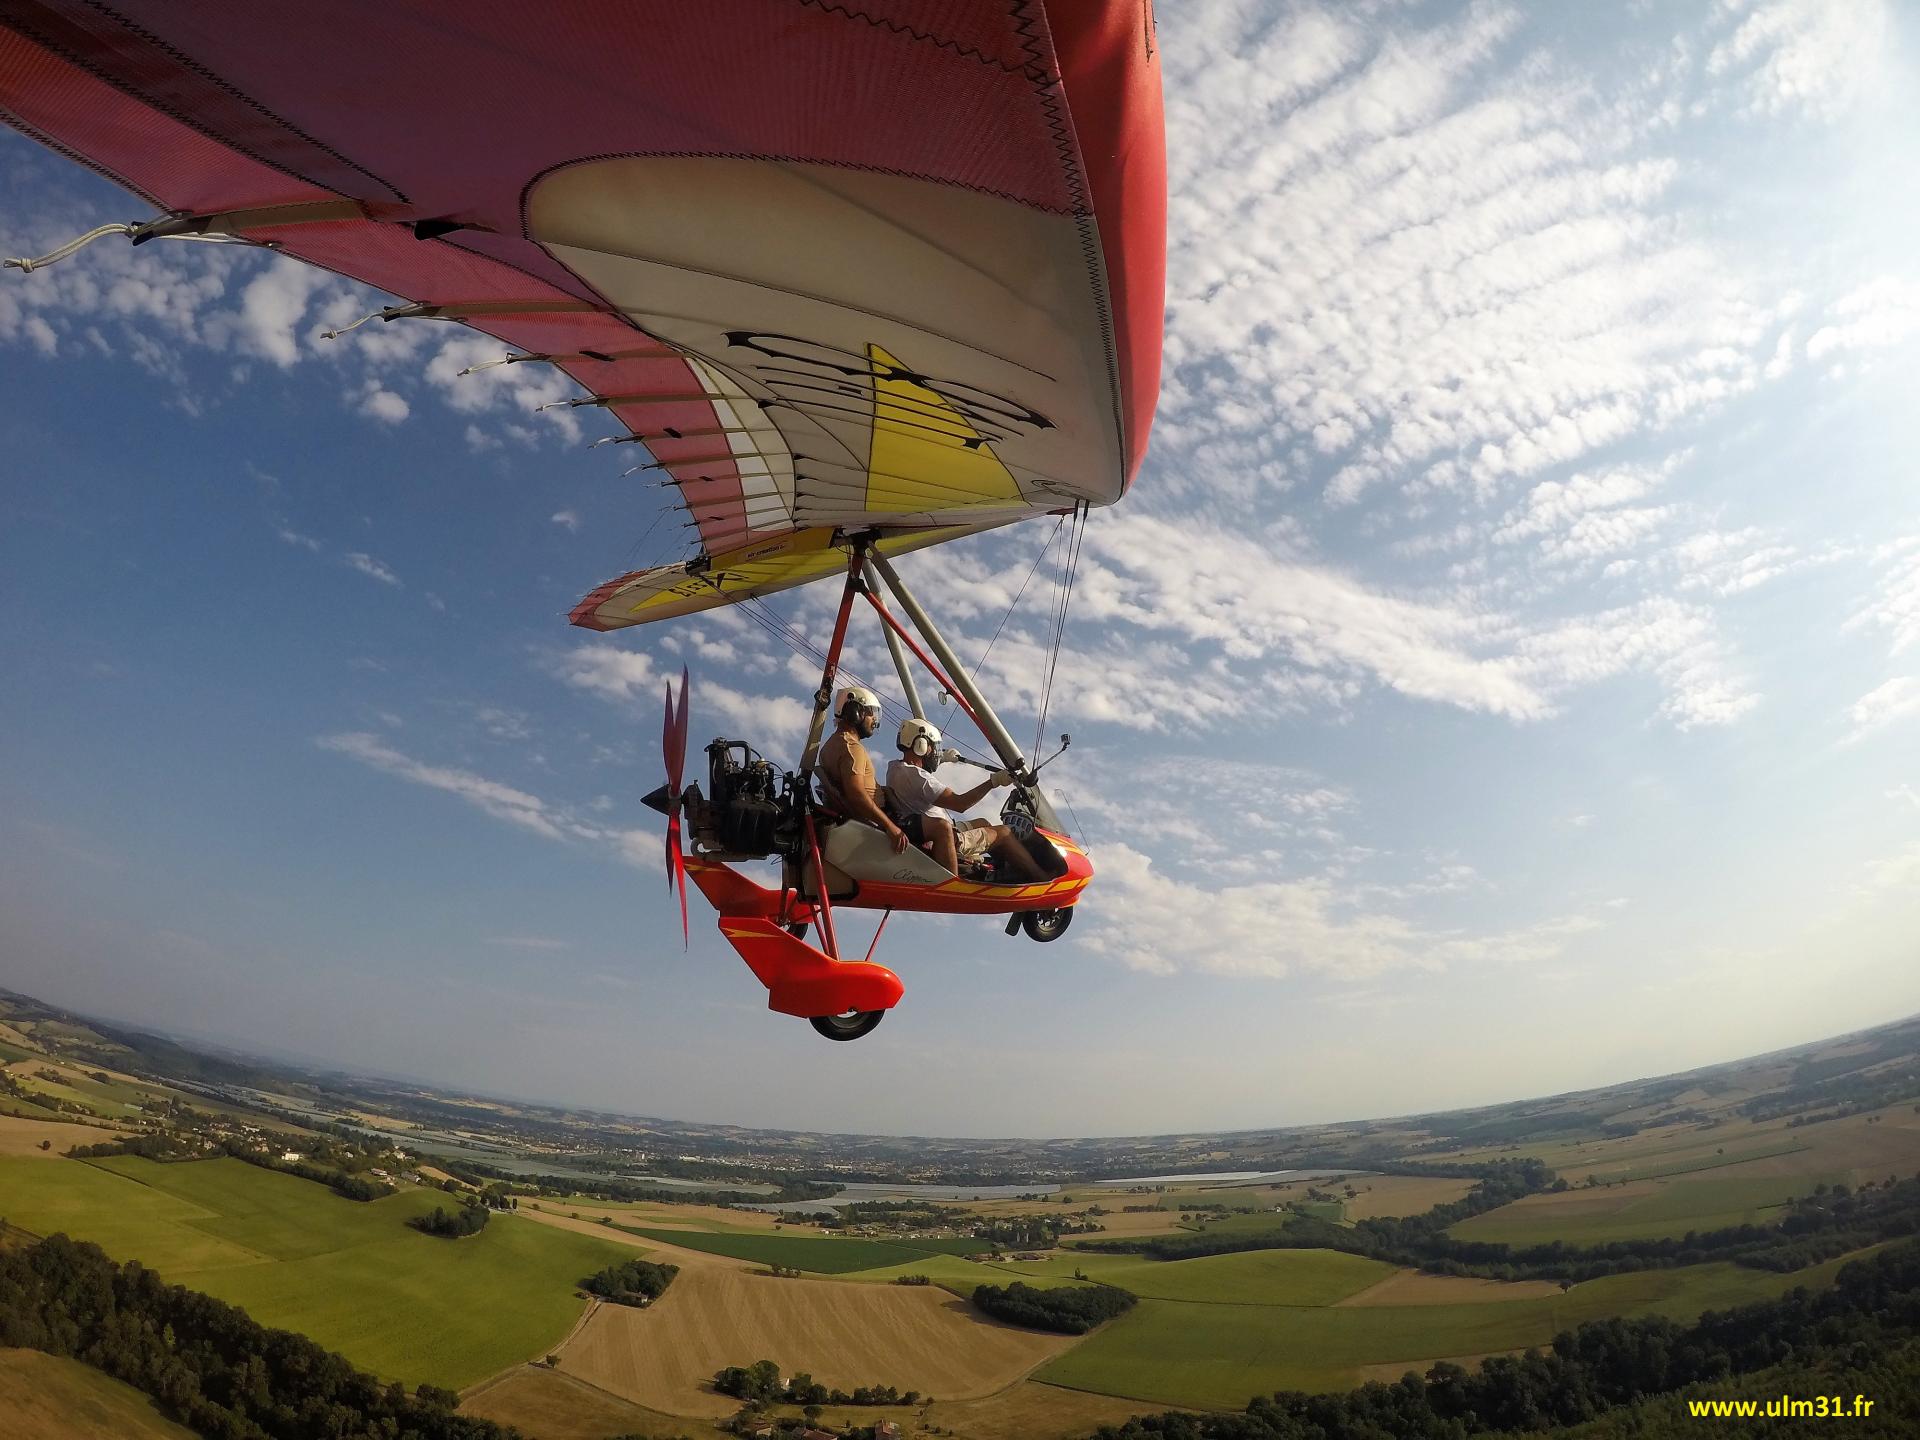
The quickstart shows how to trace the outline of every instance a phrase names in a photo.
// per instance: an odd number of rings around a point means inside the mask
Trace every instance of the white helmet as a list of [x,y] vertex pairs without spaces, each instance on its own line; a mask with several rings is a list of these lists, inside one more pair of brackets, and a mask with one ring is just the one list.
[[916,717],[905,720],[898,730],[897,746],[902,752],[915,759],[921,759],[936,753],[941,745],[942,735],[936,727],[925,719]]
[[881,709],[881,702],[875,693],[865,687],[856,685],[842,689],[835,698],[833,714],[836,721],[845,718],[850,707],[856,710],[872,710],[878,713]]

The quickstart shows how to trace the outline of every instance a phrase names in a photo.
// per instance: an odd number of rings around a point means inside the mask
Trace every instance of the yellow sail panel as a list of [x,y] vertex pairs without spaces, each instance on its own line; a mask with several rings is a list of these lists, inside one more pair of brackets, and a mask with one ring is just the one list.
[[[851,551],[840,533],[829,526],[793,532],[689,561],[632,572],[605,583],[582,600],[569,617],[574,624],[603,631],[675,618],[786,590],[846,571]],[[999,521],[977,526],[952,526],[890,534],[880,538],[873,547],[885,555],[898,555],[994,527]]]
[[950,511],[974,505],[996,508],[1025,499],[1012,474],[990,448],[990,441],[950,399],[926,384],[880,346],[869,343],[868,354],[873,374],[873,413],[867,495],[868,512]]

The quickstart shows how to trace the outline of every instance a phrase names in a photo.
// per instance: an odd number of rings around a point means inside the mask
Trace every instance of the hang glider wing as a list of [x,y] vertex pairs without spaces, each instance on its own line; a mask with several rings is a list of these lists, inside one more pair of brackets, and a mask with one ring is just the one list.
[[802,583],[834,569],[833,532],[876,527],[906,549],[1073,505],[1113,503],[1140,467],[1158,385],[1164,281],[1165,161],[1153,16],[1138,0],[862,0],[854,6],[715,0],[526,6],[501,0],[339,0],[323,5],[243,5],[211,0],[0,0],[0,119],[120,182],[172,217],[162,228],[241,237],[368,283],[409,301],[398,313],[461,322],[568,373],[677,484],[699,541],[694,561],[609,582],[574,611],[576,623],[610,629]]

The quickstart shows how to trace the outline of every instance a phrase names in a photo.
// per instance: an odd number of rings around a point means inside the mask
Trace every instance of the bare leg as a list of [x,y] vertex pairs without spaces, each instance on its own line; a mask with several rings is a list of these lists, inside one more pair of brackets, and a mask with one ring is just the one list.
[[922,833],[930,844],[933,857],[951,873],[958,875],[957,850],[953,826],[948,820],[928,815],[922,818]]
[[1024,844],[1006,826],[995,826],[990,833],[990,851],[996,858],[1027,882],[1044,881],[1048,877]]

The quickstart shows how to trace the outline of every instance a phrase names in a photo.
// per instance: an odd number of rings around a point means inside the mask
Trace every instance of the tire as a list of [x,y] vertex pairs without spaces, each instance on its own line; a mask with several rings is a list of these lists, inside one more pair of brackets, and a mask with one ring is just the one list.
[[805,940],[809,928],[807,922],[794,922],[786,925],[787,932],[796,939]]
[[839,1015],[811,1017],[809,1023],[820,1035],[831,1040],[843,1042],[855,1040],[868,1034],[879,1024],[886,1012],[879,1010],[867,1011],[850,1011]]
[[1033,911],[1023,912],[1020,918],[1022,927],[1030,938],[1041,943],[1047,943],[1057,939],[1067,931],[1074,913],[1071,907],[1048,911]]

